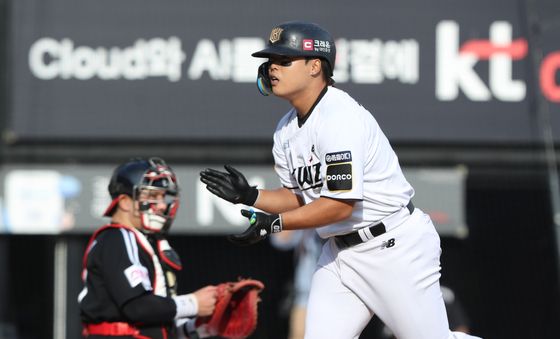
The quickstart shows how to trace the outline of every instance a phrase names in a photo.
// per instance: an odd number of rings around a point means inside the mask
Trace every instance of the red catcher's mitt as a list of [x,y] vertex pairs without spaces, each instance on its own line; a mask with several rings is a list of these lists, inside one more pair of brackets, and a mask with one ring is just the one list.
[[259,294],[264,288],[264,284],[260,281],[251,279],[240,279],[239,281],[222,283],[217,286],[217,300],[215,310],[211,316],[200,318],[197,319],[197,325],[205,325],[209,334],[219,336],[230,339],[242,339],[248,337],[255,330],[257,322],[257,303],[260,301]]

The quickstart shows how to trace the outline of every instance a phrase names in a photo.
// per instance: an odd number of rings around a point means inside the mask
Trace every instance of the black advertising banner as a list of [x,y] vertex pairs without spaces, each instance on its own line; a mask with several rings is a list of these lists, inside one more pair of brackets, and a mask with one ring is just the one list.
[[[38,164],[31,166],[4,165],[0,171],[0,219],[0,234],[39,234],[90,233],[110,220],[102,216],[111,201],[107,188],[113,168],[108,165],[59,165]],[[181,190],[178,214],[173,224],[172,232],[178,234],[192,233],[205,234],[216,234],[241,233],[248,225],[248,221],[239,212],[245,206],[232,204],[211,194],[199,179],[199,171],[205,166],[174,166]],[[405,175],[417,191],[414,198],[416,204],[430,215],[440,234],[461,238],[468,235],[468,228],[465,221],[465,187],[467,174],[463,167],[427,169],[404,168]],[[270,166],[235,166],[245,174],[250,183],[259,187],[272,189],[279,186],[277,175]]]
[[[527,1],[494,0],[491,6],[484,0],[461,1],[365,0],[349,1],[199,1],[173,0],[162,2],[139,0],[107,0],[85,1],[59,0],[10,1],[10,33],[8,42],[10,79],[7,133],[16,140],[48,141],[53,140],[113,140],[234,141],[269,142],[277,121],[290,106],[279,98],[259,96],[255,84],[256,70],[263,60],[252,58],[251,53],[263,47],[274,24],[290,20],[305,20],[318,23],[334,35],[337,47],[335,74],[337,86],[347,91],[371,111],[394,142],[530,143],[540,139],[539,111],[549,113],[554,124],[559,124],[560,82],[560,27],[551,23],[560,11],[560,3],[555,0]],[[530,18],[537,18],[538,30],[528,31]],[[545,105],[532,105],[538,95]],[[535,51],[543,52],[534,60]]]

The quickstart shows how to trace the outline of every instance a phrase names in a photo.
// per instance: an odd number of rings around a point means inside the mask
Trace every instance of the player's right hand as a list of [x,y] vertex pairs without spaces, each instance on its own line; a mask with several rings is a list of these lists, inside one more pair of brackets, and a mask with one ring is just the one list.
[[211,315],[214,311],[217,299],[217,287],[210,285],[196,291],[193,293],[197,300],[198,304],[198,311],[197,316],[207,316]]
[[227,172],[223,172],[208,168],[200,172],[200,181],[207,185],[205,186],[210,192],[219,197],[235,204],[241,203],[249,206],[253,206],[258,196],[258,189],[254,186],[249,185],[244,175],[228,164],[224,166]]
[[229,235],[228,240],[236,245],[243,246],[251,245],[262,240],[273,233],[277,233],[282,231],[282,219],[280,215],[276,214],[268,214],[260,212],[256,212],[252,210],[241,210],[241,214],[245,217],[249,219],[250,225],[243,233],[239,234]]

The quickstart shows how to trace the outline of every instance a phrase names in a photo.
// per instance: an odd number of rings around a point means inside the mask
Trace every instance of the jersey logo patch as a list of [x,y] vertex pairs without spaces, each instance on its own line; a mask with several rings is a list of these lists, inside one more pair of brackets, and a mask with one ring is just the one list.
[[140,265],[134,264],[123,271],[131,287],[133,288],[140,284],[143,284],[144,289],[148,290],[152,290],[151,284],[147,268]]
[[[352,163],[343,163],[339,164],[331,165],[327,166],[326,175],[327,188],[331,191],[347,191],[352,189]],[[347,153],[350,154],[350,152]]]
[[347,162],[351,162],[352,158],[351,151],[343,151],[339,152],[329,153],[325,155],[325,161],[327,165],[330,164],[340,163]]

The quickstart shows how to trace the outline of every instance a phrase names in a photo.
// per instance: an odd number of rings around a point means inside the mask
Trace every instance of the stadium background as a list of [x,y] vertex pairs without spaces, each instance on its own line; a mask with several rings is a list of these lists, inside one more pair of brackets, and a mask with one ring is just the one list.
[[[179,287],[184,293],[205,284],[235,279],[240,275],[259,278],[267,284],[260,310],[260,322],[254,338],[286,338],[287,322],[282,303],[293,269],[291,252],[280,252],[264,242],[248,249],[233,247],[222,235],[244,228],[237,211],[208,197],[196,182],[198,170],[231,162],[245,170],[254,181],[271,188],[277,184],[272,170],[271,139],[275,124],[288,107],[280,99],[260,97],[253,82],[259,61],[248,56],[263,45],[273,24],[294,19],[314,21],[331,30],[337,41],[336,85],[352,94],[377,117],[396,150],[407,174],[419,192],[414,203],[432,214],[442,238],[442,282],[456,290],[471,320],[473,333],[486,338],[556,338],[560,307],[558,246],[560,214],[556,147],[560,138],[560,4],[554,0],[493,1],[491,8],[486,1],[323,1],[168,1],[163,4],[147,1],[0,0],[0,338],[79,338],[80,328],[76,298],[80,288],[81,257],[90,232],[104,222],[98,215],[106,202],[104,191],[112,166],[133,156],[162,156],[178,171],[183,188],[182,208],[170,239],[185,261]],[[377,338],[379,324],[373,321],[361,338]]]

